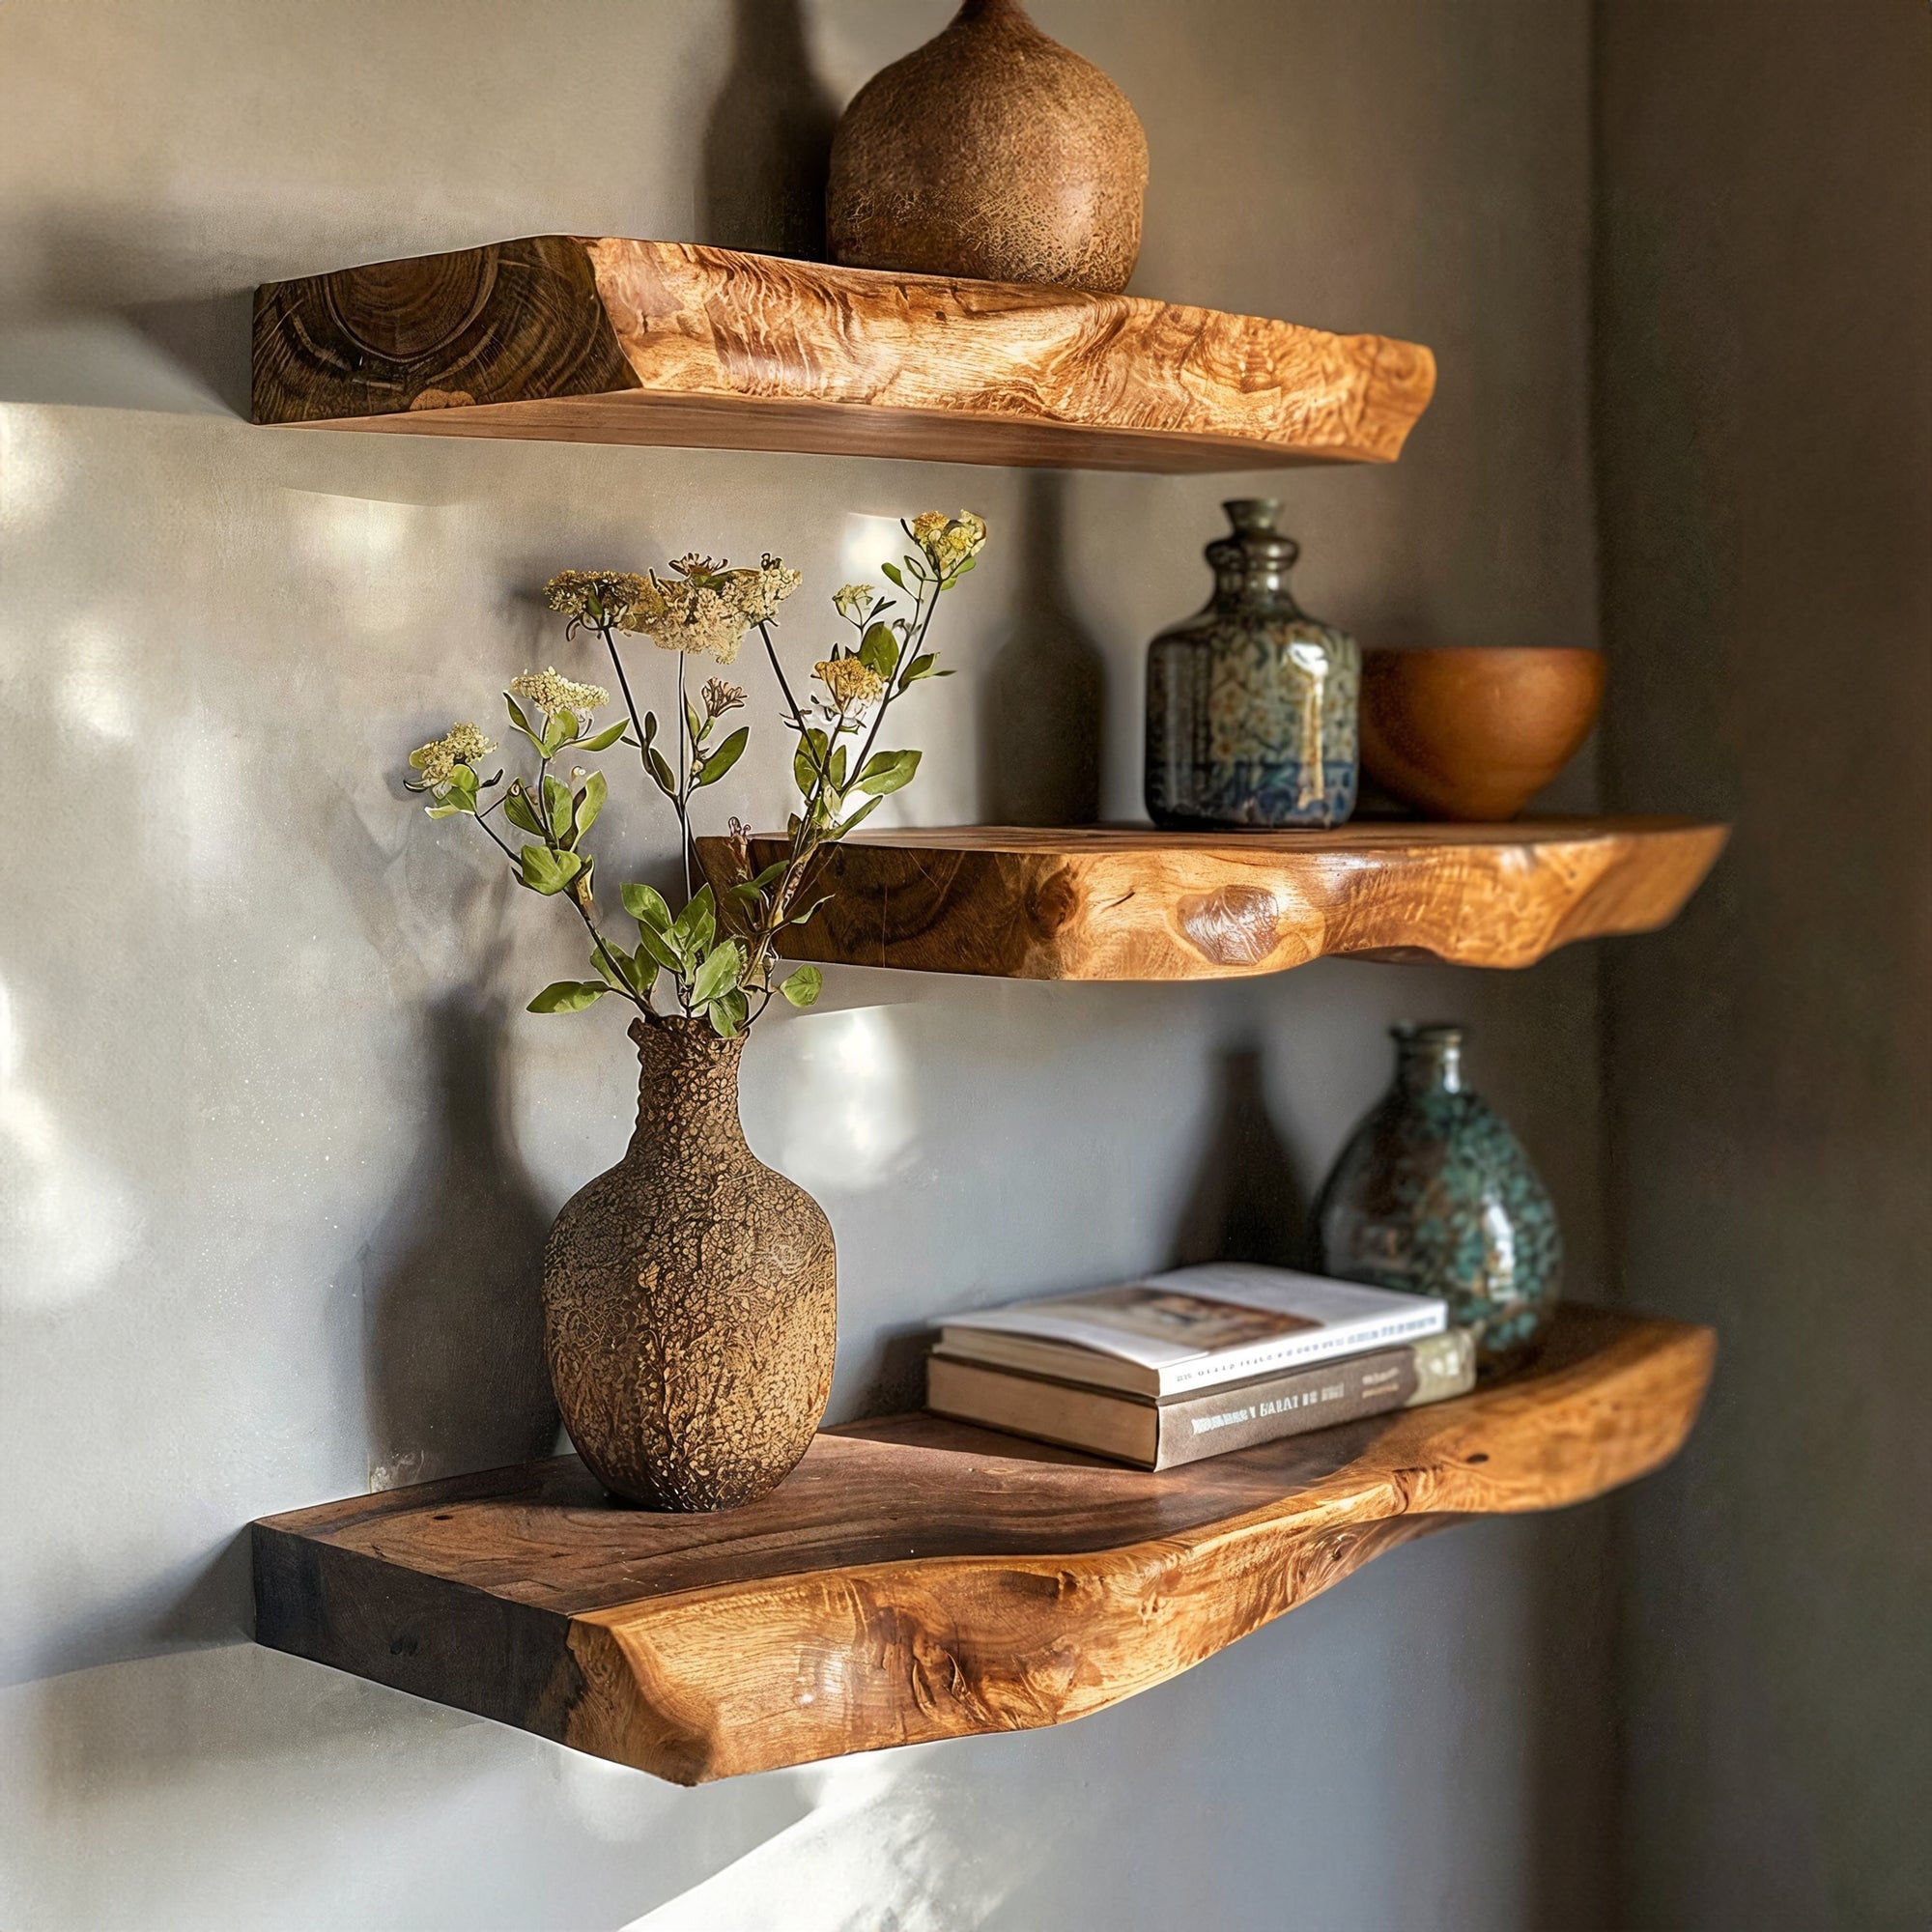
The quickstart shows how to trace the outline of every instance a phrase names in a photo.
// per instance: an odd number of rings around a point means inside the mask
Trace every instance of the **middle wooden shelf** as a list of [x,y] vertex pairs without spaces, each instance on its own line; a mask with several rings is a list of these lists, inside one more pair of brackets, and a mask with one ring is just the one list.
[[[1175,833],[1149,827],[1050,829],[974,827],[867,832],[823,853],[813,891],[837,895],[786,946],[797,959],[1010,978],[1141,980],[1222,978],[1282,971],[1329,954],[1433,958],[1469,966],[1524,967],[1573,940],[1654,930],[1673,918],[1709,870],[1728,837],[1726,827],[1671,818],[1577,818],[1484,826],[1361,821],[1328,831]],[[723,838],[696,841],[706,874],[721,892],[731,880],[730,847]],[[754,863],[763,866],[783,853],[780,838],[753,838]]]

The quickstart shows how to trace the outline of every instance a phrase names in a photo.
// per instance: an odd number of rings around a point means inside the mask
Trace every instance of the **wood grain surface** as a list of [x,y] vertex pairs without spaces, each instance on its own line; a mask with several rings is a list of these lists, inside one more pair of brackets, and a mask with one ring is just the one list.
[[1689,1325],[1574,1307],[1561,1310],[1540,1359],[1527,1371],[1456,1402],[1365,1420],[1154,1475],[919,1414],[826,1433],[778,1492],[713,1518],[659,1515],[611,1504],[574,1458],[351,1499],[253,1525],[258,1641],[686,1783],[906,1743],[1064,1722],[1159,1683],[1320,1592],[1389,1547],[1465,1517],[1549,1509],[1598,1495],[1668,1461],[1690,1430],[1713,1368],[1715,1337]]
[[[990,827],[868,832],[826,852],[812,891],[837,895],[814,921],[787,937],[792,956],[817,961],[1030,979],[1157,980],[1231,977],[1282,971],[1328,954],[1435,958],[1457,964],[1522,968],[1570,941],[1654,929],[1669,923],[1706,874],[1726,841],[1727,829],[1680,819],[1561,819],[1492,826],[1360,822],[1330,830],[1187,834],[1147,828],[1038,830]],[[699,839],[699,857],[715,884],[728,883],[729,851],[723,839]],[[781,841],[753,841],[759,865],[779,855]]]
[[1327,461],[1392,462],[1434,390],[1434,359],[1422,347],[1123,296],[844,269],[672,242],[547,236],[264,285],[254,309],[254,421],[469,436],[885,455],[975,463],[1156,470],[1209,470]]

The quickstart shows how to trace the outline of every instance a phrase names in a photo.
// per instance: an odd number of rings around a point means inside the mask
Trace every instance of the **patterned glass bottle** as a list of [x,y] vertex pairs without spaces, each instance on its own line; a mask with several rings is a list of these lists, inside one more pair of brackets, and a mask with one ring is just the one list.
[[1453,1323],[1475,1331],[1481,1364],[1488,1370],[1507,1369],[1521,1360],[1549,1317],[1560,1287],[1563,1255],[1554,1207],[1520,1142],[1505,1122],[1463,1082],[1461,1026],[1396,1026],[1397,1072],[1393,1086],[1345,1147],[1317,1202],[1316,1218],[1326,1274],[1444,1298]]
[[1357,723],[1361,656],[1354,639],[1303,613],[1287,583],[1299,546],[1275,528],[1279,503],[1249,498],[1223,504],[1235,533],[1206,547],[1215,576],[1214,593],[1207,609],[1159,635],[1150,645],[1145,801],[1155,824],[1174,829],[1339,825],[1353,811],[1357,780]]

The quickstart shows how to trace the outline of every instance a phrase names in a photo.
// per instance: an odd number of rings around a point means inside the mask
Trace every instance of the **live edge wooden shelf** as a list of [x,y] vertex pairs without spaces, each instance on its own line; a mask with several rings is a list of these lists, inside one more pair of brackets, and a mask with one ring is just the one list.
[[[1728,836],[1726,827],[1667,818],[1548,820],[1494,826],[1360,822],[1330,830],[1180,835],[1148,828],[1041,830],[981,827],[865,833],[824,853],[811,891],[836,895],[811,923],[786,936],[791,955],[815,961],[1029,979],[1154,980],[1227,977],[1282,971],[1331,953],[1524,967],[1570,941],[1656,929],[1673,918],[1714,864]],[[720,890],[729,882],[729,847],[717,838],[698,840],[699,859]],[[753,838],[754,861],[762,866],[782,851],[779,840]]]
[[1537,1365],[1463,1400],[1350,1424],[1153,1476],[913,1413],[823,1434],[781,1490],[753,1505],[713,1518],[656,1515],[611,1505],[574,1458],[341,1501],[257,1522],[253,1530],[258,1641],[686,1784],[923,1740],[1058,1724],[1169,1679],[1326,1588],[1392,1546],[1471,1517],[1547,1510],[1602,1494],[1662,1464],[1687,1437],[1709,1380],[1716,1344],[1708,1329],[1574,1307],[1562,1311]]
[[1435,361],[1426,348],[1375,335],[1350,335],[1132,297],[850,270],[674,242],[549,235],[270,284],[257,291],[254,327],[253,414],[255,422],[461,436],[890,456],[983,464],[1168,471],[1246,469],[1309,462],[1392,462],[1434,391]]

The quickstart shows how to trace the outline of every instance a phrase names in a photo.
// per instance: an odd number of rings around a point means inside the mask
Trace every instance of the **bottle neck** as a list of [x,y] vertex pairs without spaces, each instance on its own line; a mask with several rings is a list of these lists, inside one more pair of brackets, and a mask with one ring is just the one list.
[[1397,1085],[1405,1094],[1417,1097],[1436,1094],[1456,1094],[1464,1091],[1462,1061],[1463,1037],[1459,1030],[1440,1028],[1395,1030],[1397,1044]]
[[1251,560],[1217,562],[1214,582],[1214,603],[1217,607],[1293,617],[1303,616],[1290,585],[1288,565]]

